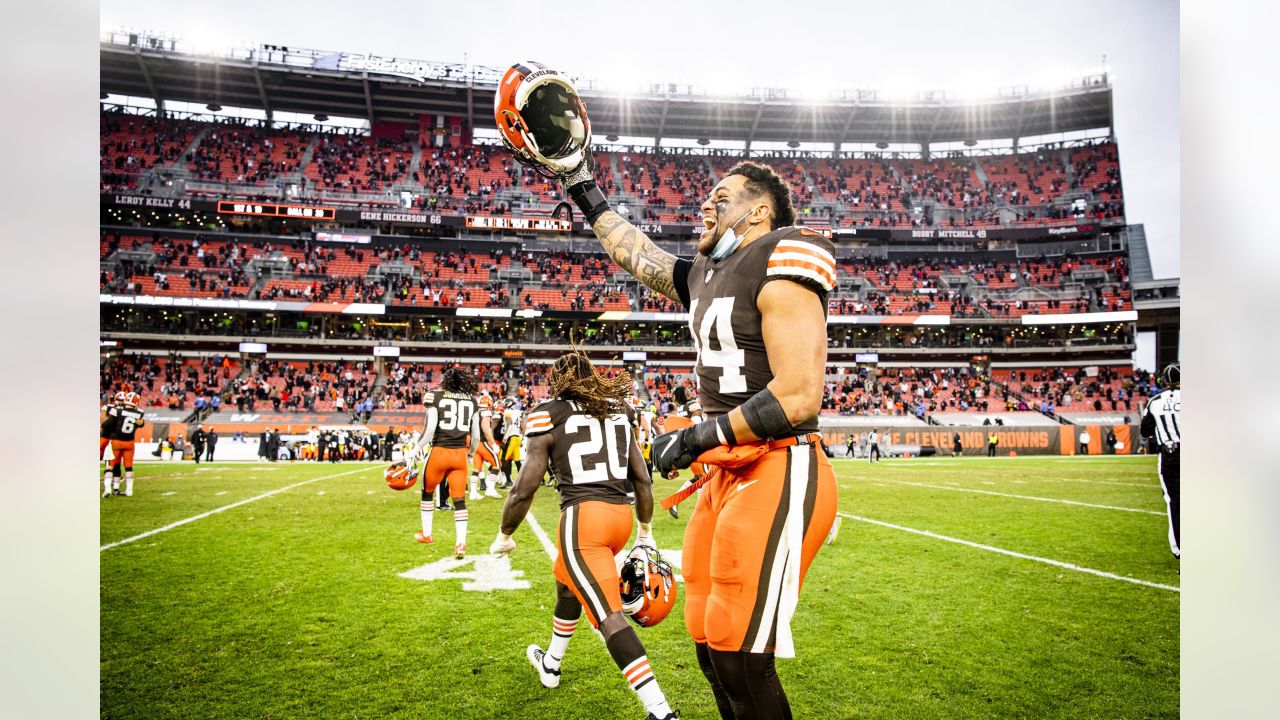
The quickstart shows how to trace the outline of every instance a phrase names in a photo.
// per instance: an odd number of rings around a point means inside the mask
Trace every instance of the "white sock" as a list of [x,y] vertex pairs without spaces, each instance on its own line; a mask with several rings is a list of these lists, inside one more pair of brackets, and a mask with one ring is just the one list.
[[456,531],[456,537],[455,544],[465,544],[466,540],[468,523],[468,512],[465,508],[461,510],[455,510],[454,515]]
[[434,502],[431,500],[422,500],[420,503],[420,511],[423,535],[428,536],[432,535],[432,525],[434,514]]
[[125,492],[126,496],[132,496],[133,476],[132,471],[128,471],[125,475]]
[[643,655],[631,663],[624,671],[624,675],[632,689],[637,695],[647,711],[660,718],[664,717],[672,712],[668,703],[658,684],[657,680],[649,666],[647,655]]
[[103,484],[103,489],[104,493],[110,491],[112,484],[112,473],[109,469],[104,475]]
[[470,492],[473,493],[478,493],[478,489],[479,475],[474,473],[470,478],[469,482]]
[[553,616],[553,637],[544,656],[544,665],[547,669],[556,670],[560,668],[562,660],[567,650],[568,645],[577,626],[578,619],[569,621]]

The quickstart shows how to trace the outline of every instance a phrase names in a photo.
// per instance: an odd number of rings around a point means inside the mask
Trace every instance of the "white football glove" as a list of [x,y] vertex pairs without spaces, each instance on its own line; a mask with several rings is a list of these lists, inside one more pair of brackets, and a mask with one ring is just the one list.
[[652,530],[651,523],[639,523],[639,528],[634,545],[628,557],[646,557],[645,553],[639,548],[646,547],[652,550],[657,550],[656,543],[652,534]]
[[499,531],[495,540],[490,546],[489,551],[491,554],[500,556],[507,555],[515,549],[516,544],[509,534],[507,535]]

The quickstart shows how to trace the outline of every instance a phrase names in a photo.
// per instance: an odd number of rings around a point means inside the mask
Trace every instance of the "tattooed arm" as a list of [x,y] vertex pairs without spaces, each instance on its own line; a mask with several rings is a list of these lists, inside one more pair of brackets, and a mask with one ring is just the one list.
[[608,210],[593,222],[593,229],[606,251],[616,263],[651,289],[677,302],[681,302],[675,283],[676,256],[660,248],[641,231],[614,212]]

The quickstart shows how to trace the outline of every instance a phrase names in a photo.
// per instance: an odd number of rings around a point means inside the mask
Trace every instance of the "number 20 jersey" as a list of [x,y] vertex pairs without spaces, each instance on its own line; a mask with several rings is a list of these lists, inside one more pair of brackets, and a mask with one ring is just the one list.
[[434,391],[425,394],[423,401],[428,412],[433,406],[437,411],[437,422],[434,438],[427,439],[434,447],[449,448],[467,448],[473,418],[477,412],[477,404],[475,399],[468,394],[442,391]]
[[578,408],[575,403],[558,398],[542,402],[530,412],[526,419],[525,434],[530,439],[548,433],[554,435],[549,459],[559,483],[561,509],[588,500],[597,500],[619,504],[628,503],[626,484],[630,447],[634,440],[635,413],[631,408],[619,405],[618,412],[603,419],[594,418]]
[[[826,314],[828,293],[835,287],[837,275],[832,242],[814,231],[798,227],[785,227],[768,233],[718,262],[700,254],[692,261],[680,260],[675,275],[677,291],[688,309],[690,329],[698,355],[696,368],[699,384],[698,395],[705,413],[711,418],[728,412],[764,389],[773,378],[762,335],[761,316],[755,300],[766,283],[776,280],[790,280],[814,291]],[[816,416],[793,428],[796,433],[818,431]]]

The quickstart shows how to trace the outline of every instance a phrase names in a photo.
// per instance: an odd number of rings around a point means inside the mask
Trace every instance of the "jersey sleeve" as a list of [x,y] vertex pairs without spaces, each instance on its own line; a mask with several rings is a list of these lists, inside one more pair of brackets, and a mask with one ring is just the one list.
[[533,409],[528,415],[525,422],[525,432],[526,436],[530,437],[548,432],[552,430],[554,426],[552,415],[552,407],[550,403],[543,403]]
[[677,294],[683,306],[688,309],[690,302],[690,296],[688,280],[693,263],[689,259],[677,258],[673,270],[673,283]]
[[837,275],[832,243],[824,237],[812,231],[801,230],[778,241],[768,257],[764,282],[780,279],[790,280],[811,288],[824,296],[836,287]]

